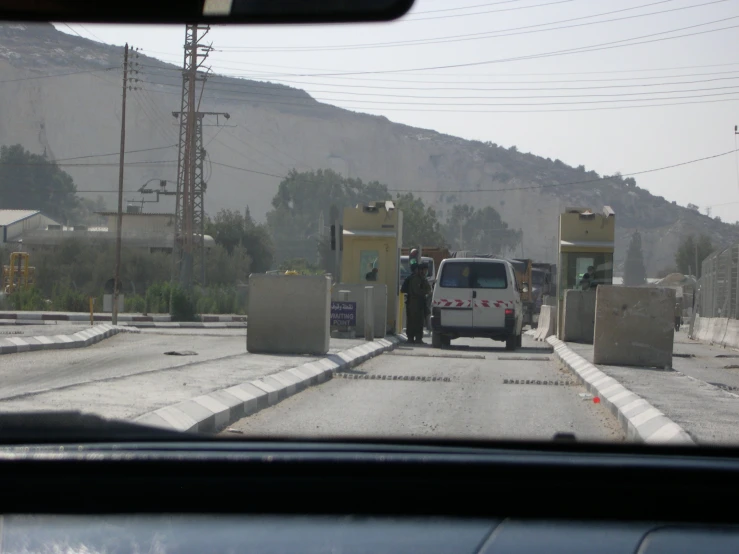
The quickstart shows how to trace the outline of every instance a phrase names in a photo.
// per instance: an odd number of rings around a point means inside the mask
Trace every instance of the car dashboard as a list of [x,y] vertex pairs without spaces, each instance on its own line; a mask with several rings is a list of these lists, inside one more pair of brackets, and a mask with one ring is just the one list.
[[622,553],[739,552],[739,517],[732,507],[739,491],[739,457],[736,452],[651,447],[648,453],[635,447],[581,445],[569,442],[501,447],[323,442],[202,441],[176,442],[21,445],[0,448],[0,552],[122,552],[399,553]]

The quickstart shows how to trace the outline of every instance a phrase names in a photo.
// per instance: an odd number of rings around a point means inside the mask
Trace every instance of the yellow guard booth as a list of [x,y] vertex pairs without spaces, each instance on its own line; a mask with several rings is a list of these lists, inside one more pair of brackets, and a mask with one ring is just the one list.
[[396,209],[392,201],[381,201],[344,209],[343,217],[343,246],[341,272],[341,282],[349,284],[387,284],[387,333],[395,333],[398,308],[398,298],[400,286],[400,249],[402,242],[402,212]]
[[615,213],[609,206],[605,206],[600,214],[588,208],[569,207],[560,215],[559,226],[559,242],[557,336],[561,337],[564,313],[564,296],[566,290],[580,290],[583,277],[590,267],[595,268],[590,280],[591,286],[612,285],[613,279],[613,259],[615,235]]

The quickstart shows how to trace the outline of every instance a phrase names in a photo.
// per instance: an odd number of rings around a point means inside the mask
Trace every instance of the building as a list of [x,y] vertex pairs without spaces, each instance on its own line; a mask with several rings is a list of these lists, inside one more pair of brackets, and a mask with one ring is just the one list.
[[[42,228],[34,228],[22,233],[19,238],[24,250],[30,252],[52,249],[64,242],[73,239],[80,239],[115,246],[118,214],[114,212],[96,212],[106,220],[106,225],[94,226],[77,225],[70,228],[53,222]],[[170,213],[142,213],[138,211],[123,212],[122,221],[121,243],[124,248],[136,248],[145,249],[149,252],[157,252],[172,253],[174,238],[174,223],[175,215]],[[205,235],[204,240],[206,250],[214,246],[215,242],[212,237]]]
[[59,225],[57,222],[46,216],[37,210],[25,210],[3,209],[0,212],[0,244],[13,243],[18,243],[24,235],[32,231],[44,230],[49,226]]

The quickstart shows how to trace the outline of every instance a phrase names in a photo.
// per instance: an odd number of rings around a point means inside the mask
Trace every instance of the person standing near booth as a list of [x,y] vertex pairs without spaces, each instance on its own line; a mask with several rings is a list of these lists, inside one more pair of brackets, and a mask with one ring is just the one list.
[[426,310],[426,296],[432,292],[426,276],[428,265],[424,263],[418,265],[418,270],[412,273],[409,283],[408,290],[407,335],[409,343],[416,344],[426,344],[422,342],[423,335],[424,321]]

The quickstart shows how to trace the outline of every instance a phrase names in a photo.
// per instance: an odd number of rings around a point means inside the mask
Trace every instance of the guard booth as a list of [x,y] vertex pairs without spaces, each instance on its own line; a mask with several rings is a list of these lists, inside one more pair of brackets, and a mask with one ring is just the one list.
[[402,212],[396,209],[392,201],[381,201],[344,209],[343,217],[343,246],[341,270],[341,284],[367,285],[382,284],[387,285],[387,333],[395,333],[400,283],[400,247],[402,243]]
[[[570,290],[594,290],[600,285],[613,285],[613,259],[615,235],[615,212],[608,206],[604,206],[600,214],[588,208],[569,207],[560,215],[559,226],[559,259],[557,279],[558,293],[558,305],[557,337],[562,339],[565,291]],[[582,279],[587,272],[590,277],[589,281]]]

